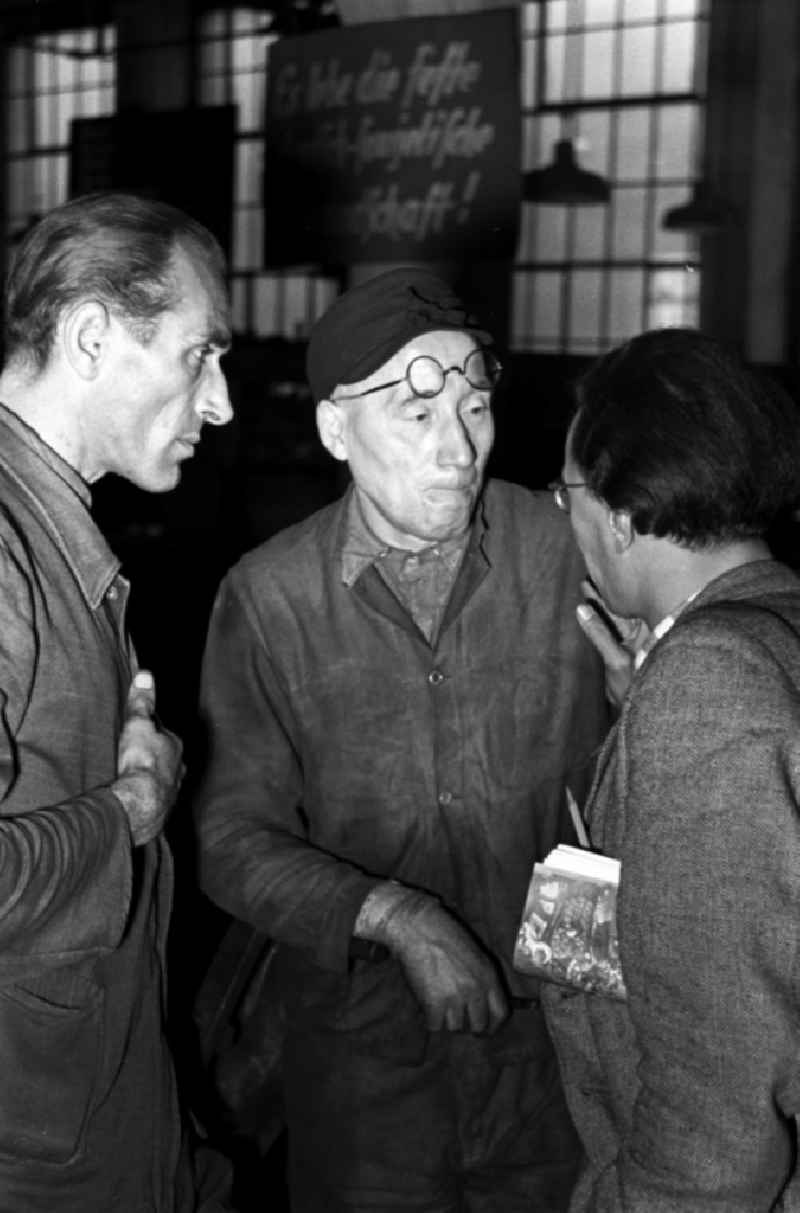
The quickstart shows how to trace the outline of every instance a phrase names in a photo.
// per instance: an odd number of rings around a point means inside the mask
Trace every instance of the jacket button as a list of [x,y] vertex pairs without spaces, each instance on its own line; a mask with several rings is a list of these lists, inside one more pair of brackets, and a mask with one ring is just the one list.
[[431,685],[438,686],[445,680],[445,675],[440,669],[433,669],[428,676],[428,680]]
[[437,799],[440,806],[447,806],[453,801],[453,793],[447,790],[439,792]]
[[106,593],[106,596],[109,601],[115,601],[118,595],[118,591],[116,585],[112,584],[109,587]]

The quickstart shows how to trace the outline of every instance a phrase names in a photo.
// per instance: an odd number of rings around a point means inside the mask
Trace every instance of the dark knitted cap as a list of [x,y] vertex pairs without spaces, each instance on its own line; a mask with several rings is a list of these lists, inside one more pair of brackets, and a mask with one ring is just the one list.
[[338,298],[316,324],[311,332],[306,359],[306,372],[313,396],[318,401],[329,397],[337,385],[355,383],[369,376],[413,338],[435,330],[456,330],[470,332],[483,343],[491,344],[492,336],[466,308],[451,287],[434,273],[424,268],[401,267],[385,272],[354,287]]

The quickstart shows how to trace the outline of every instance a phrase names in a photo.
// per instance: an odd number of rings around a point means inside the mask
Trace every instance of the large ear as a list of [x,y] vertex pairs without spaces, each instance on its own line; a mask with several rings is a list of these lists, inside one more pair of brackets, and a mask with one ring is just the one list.
[[332,456],[338,460],[347,461],[346,426],[346,419],[342,404],[330,399],[323,399],[318,402],[316,413],[317,428],[322,443]]
[[111,318],[105,305],[98,301],[89,299],[80,301],[67,309],[59,326],[63,355],[75,372],[82,378],[89,380],[97,376],[111,328]]
[[617,552],[621,553],[631,548],[635,534],[629,510],[620,510],[609,511],[609,523],[614,539],[614,547]]

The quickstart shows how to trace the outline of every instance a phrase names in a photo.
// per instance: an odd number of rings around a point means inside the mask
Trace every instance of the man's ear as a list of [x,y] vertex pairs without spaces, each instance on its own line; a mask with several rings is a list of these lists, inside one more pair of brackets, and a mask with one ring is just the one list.
[[347,461],[346,426],[346,421],[342,405],[329,398],[318,401],[316,413],[317,428],[322,443],[332,456],[338,460]]
[[633,542],[635,534],[629,511],[625,510],[611,510],[609,514],[609,523],[614,539],[614,546],[616,551],[621,553],[629,549]]
[[88,380],[96,378],[110,333],[111,318],[105,305],[95,300],[83,300],[68,309],[63,318],[60,328],[63,353],[68,363],[81,378]]

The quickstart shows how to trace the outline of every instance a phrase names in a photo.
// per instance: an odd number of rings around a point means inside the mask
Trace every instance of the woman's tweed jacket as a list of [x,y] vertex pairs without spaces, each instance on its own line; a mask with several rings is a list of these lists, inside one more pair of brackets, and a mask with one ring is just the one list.
[[593,846],[623,861],[618,913],[620,947],[629,1003],[549,987],[546,998],[570,1104],[590,1160],[574,1194],[571,1210],[637,1213],[747,1213],[800,1209],[796,1162],[796,1122],[800,1099],[800,579],[778,562],[762,561],[739,567],[710,583],[653,649],[632,684],[615,728],[604,746],[587,810]]

